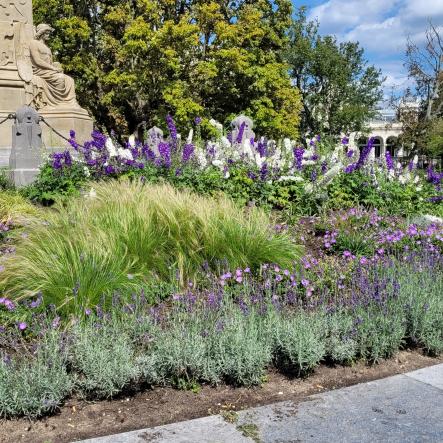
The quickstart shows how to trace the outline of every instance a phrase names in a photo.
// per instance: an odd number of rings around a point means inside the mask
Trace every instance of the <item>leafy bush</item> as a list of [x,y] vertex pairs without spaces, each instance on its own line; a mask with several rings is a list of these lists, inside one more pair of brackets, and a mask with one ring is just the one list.
[[292,373],[299,375],[303,374],[313,369],[326,356],[326,332],[325,317],[321,314],[311,314],[300,312],[286,318],[282,317],[276,325],[274,340],[276,365],[283,370]]
[[271,331],[266,324],[266,318],[262,318],[257,312],[253,310],[246,316],[238,308],[232,310],[227,317],[224,323],[219,323],[219,327],[224,330],[212,332],[213,337],[210,350],[212,355],[217,359],[224,379],[231,384],[245,386],[257,385],[262,383],[266,368],[272,362],[272,340]]
[[332,313],[327,319],[328,324],[327,343],[327,355],[332,361],[343,364],[348,364],[357,359],[358,344],[355,332],[355,320],[352,314],[345,310],[341,310]]
[[90,322],[74,331],[74,339],[71,348],[71,365],[78,375],[77,385],[86,396],[96,398],[109,398],[115,396],[131,385],[132,382],[138,380],[139,373],[135,358],[134,352],[129,339],[119,322],[101,323]]
[[79,195],[82,188],[88,180],[89,172],[81,163],[73,163],[71,166],[58,169],[54,168],[52,162],[48,162],[43,165],[35,182],[19,191],[26,198],[32,201],[48,206],[52,205],[57,201],[65,201],[70,197],[74,197]]
[[135,288],[142,288],[144,280],[154,278],[169,282],[177,278],[184,284],[197,275],[204,264],[215,271],[223,261],[231,268],[248,266],[257,270],[261,264],[271,262],[290,268],[301,251],[286,234],[278,234],[270,232],[270,218],[256,208],[244,212],[227,199],[210,200],[187,192],[179,192],[167,185],[145,186],[140,182],[102,183],[96,187],[96,197],[72,200],[66,207],[59,206],[49,219],[49,225],[38,226],[29,233],[29,237],[20,241],[15,254],[5,262],[6,269],[1,275],[1,284],[8,295],[15,297],[31,296],[41,291],[46,301],[71,312],[75,306],[94,306],[104,294],[111,295],[115,292],[129,293]]
[[72,380],[66,369],[66,357],[60,349],[60,335],[54,332],[46,333],[35,357],[26,354],[12,360],[3,358],[0,362],[0,415],[4,417],[25,416],[35,418],[56,411],[61,405],[64,399],[71,393],[73,386]]

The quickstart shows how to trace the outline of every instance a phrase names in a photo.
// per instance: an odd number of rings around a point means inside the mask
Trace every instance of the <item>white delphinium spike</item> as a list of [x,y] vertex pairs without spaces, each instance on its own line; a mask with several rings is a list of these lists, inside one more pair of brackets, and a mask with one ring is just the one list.
[[224,136],[222,138],[221,136],[220,142],[221,146],[225,149],[227,149],[231,148],[231,144],[228,138]]
[[255,160],[256,166],[260,169],[261,169],[265,161],[265,158],[262,158],[260,154],[258,153],[257,152],[255,156]]
[[106,140],[105,146],[108,152],[110,158],[116,157],[118,156],[118,152],[114,144],[112,139],[109,136]]
[[244,140],[242,147],[243,154],[249,159],[253,159],[254,158],[253,147],[251,144],[251,142],[249,139],[245,139],[247,140]]
[[135,148],[136,144],[136,140],[135,135],[131,135],[129,138],[128,142],[131,148]]
[[205,153],[200,149],[199,148],[196,152],[196,154],[197,162],[201,169],[205,169],[206,168],[208,163],[207,160]]
[[191,129],[189,132],[187,139],[187,144],[192,144],[193,140],[194,133],[194,129]]
[[118,151],[118,156],[126,160],[133,161],[133,156],[130,150],[129,149],[119,148]]

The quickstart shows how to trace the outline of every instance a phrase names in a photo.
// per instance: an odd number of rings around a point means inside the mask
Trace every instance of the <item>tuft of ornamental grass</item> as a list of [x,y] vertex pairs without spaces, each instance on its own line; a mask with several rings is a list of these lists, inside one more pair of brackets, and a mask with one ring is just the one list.
[[104,295],[108,302],[114,293],[129,294],[147,282],[178,280],[183,285],[196,278],[204,264],[216,272],[222,263],[230,268],[243,267],[257,269],[264,263],[274,263],[290,268],[300,256],[301,248],[293,244],[288,235],[271,232],[269,215],[256,208],[243,210],[226,198],[210,199],[185,191],[179,191],[168,185],[145,185],[141,182],[115,181],[96,184],[93,197],[72,199],[65,207],[59,205],[47,218],[47,222],[33,227],[26,239],[19,239],[15,254],[4,263],[5,269],[0,275],[0,287],[7,296],[16,299],[32,296],[39,292],[43,294],[45,302],[71,311],[100,303]]
[[19,226],[23,221],[31,218],[38,217],[40,212],[37,207],[33,205],[20,195],[13,191],[0,191],[0,223],[6,224],[7,223],[12,223]]

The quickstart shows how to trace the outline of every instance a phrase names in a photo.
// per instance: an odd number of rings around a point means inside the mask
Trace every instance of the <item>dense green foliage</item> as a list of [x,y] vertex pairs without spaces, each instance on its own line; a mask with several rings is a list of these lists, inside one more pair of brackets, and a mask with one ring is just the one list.
[[149,125],[160,124],[168,112],[174,114],[180,127],[197,116],[210,116],[226,123],[235,115],[244,112],[253,117],[260,132],[275,136],[297,136],[301,104],[298,90],[291,85],[287,67],[279,54],[286,44],[292,9],[290,0],[271,0],[229,2],[206,0],[179,1],[165,0],[96,0],[92,1],[64,0],[34,0],[35,22],[49,22],[56,30],[51,46],[68,73],[76,79],[80,102],[93,112],[99,125],[125,133],[134,130],[138,124],[145,122]]
[[47,216],[48,222],[34,227],[26,238],[18,243],[16,253],[8,258],[5,271],[0,275],[2,289],[12,297],[18,298],[42,292],[47,304],[53,303],[58,307],[72,312],[78,306],[90,307],[99,303],[102,295],[110,296],[117,291],[128,293],[142,286],[152,278],[184,284],[197,275],[203,264],[214,270],[224,266],[230,268],[241,266],[256,269],[263,263],[276,263],[290,267],[300,251],[286,234],[273,234],[270,230],[270,218],[259,209],[251,209],[245,212],[226,199],[209,200],[186,192],[180,193],[168,186],[145,186],[137,181],[131,184],[115,182],[96,185],[93,195],[71,200],[65,207],[59,206]]
[[291,67],[291,74],[302,95],[303,105],[303,112],[301,126],[301,133],[338,135],[363,130],[369,118],[373,115],[376,105],[382,97],[381,83],[382,84],[381,72],[373,66],[369,66],[364,57],[364,52],[358,43],[348,42],[338,43],[336,37],[328,35],[320,36],[317,23],[307,21],[305,8],[301,8],[291,28],[291,42],[286,53],[286,57]]

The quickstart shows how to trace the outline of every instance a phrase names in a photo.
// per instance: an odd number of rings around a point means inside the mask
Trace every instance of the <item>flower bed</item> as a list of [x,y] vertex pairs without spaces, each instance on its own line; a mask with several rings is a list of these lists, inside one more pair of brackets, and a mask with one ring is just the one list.
[[[337,148],[315,137],[307,150],[288,140],[277,143],[263,139],[244,139],[241,131],[233,141],[219,133],[217,140],[205,143],[198,138],[181,142],[169,117],[170,138],[142,144],[132,139],[123,148],[112,138],[95,132],[91,141],[81,147],[72,137],[71,143],[77,154],[55,153],[42,169],[38,181],[23,194],[45,204],[60,200],[53,208],[42,213],[12,194],[32,218],[23,229],[10,231],[20,217],[5,218],[1,227],[7,246],[0,264],[0,322],[1,328],[0,415],[38,417],[55,411],[72,395],[98,400],[161,385],[196,390],[203,384],[259,385],[265,382],[269,368],[291,376],[307,375],[323,361],[346,365],[358,360],[373,363],[390,357],[401,348],[415,347],[432,356],[443,352],[443,224],[425,214],[442,215],[441,187],[442,175],[432,170],[418,171],[414,160],[404,168],[388,156],[381,162],[371,161],[372,141],[358,154],[348,149],[346,137]],[[206,196],[190,194],[186,187]],[[241,205],[223,197],[224,192]],[[269,214],[259,207],[277,210]]]
[[147,138],[144,143],[136,141],[132,136],[125,146],[119,145],[114,137],[108,137],[98,132],[92,134],[92,140],[80,146],[72,133],[71,144],[76,153],[74,161],[69,151],[53,155],[44,167],[36,184],[26,191],[29,197],[48,204],[61,196],[70,196],[91,181],[125,176],[131,178],[138,177],[149,182],[167,181],[179,188],[188,187],[201,194],[214,195],[219,192],[224,192],[242,204],[253,204],[272,209],[283,209],[291,215],[312,215],[328,209],[350,208],[355,206],[376,207],[383,211],[404,215],[427,213],[443,216],[443,206],[441,190],[443,175],[429,169],[426,174],[417,170],[417,161],[413,158],[405,168],[388,156],[372,162],[373,140],[360,152],[354,152],[348,146],[348,139],[344,138],[338,146],[333,142],[316,137],[310,141],[308,150],[303,148],[295,141],[287,139],[277,142],[263,138],[245,139],[241,132],[234,141],[229,135],[225,137],[221,128],[217,127],[218,136],[212,141],[204,141],[197,135],[194,141],[194,129],[185,142],[178,138],[172,119],[168,119],[170,137],[160,140]]

